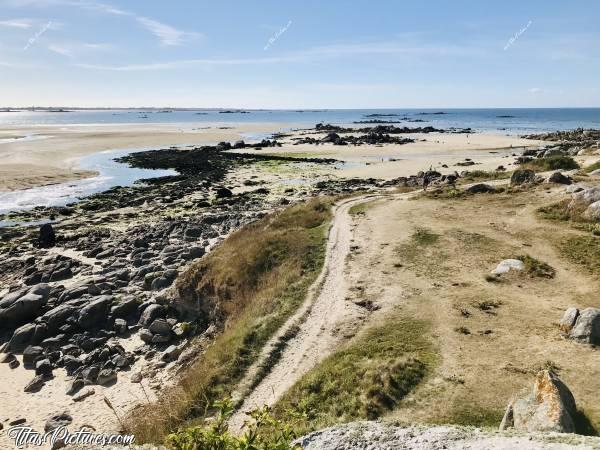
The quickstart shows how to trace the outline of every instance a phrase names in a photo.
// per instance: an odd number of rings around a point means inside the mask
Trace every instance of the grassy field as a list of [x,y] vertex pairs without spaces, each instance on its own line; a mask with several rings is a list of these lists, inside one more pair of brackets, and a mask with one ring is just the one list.
[[180,427],[194,425],[212,413],[211,406],[216,401],[230,394],[267,341],[303,301],[309,287],[319,274],[323,263],[328,229],[331,218],[331,198],[321,198],[288,208],[245,227],[232,235],[210,254],[194,265],[177,280],[177,288],[181,295],[204,299],[200,307],[210,311],[217,311],[215,319],[220,325],[221,332],[193,366],[183,374],[177,386],[164,392],[159,401],[137,409],[124,421],[128,430],[136,435],[136,442],[163,442],[166,435]]
[[337,423],[358,419],[375,419],[394,409],[402,400],[408,394],[428,376],[436,362],[437,356],[428,337],[429,329],[428,323],[422,320],[396,317],[388,320],[385,324],[367,329],[344,348],[327,358],[307,374],[287,392],[275,407],[276,414],[288,411],[298,411],[306,414],[308,418],[306,428],[298,431],[303,432]]

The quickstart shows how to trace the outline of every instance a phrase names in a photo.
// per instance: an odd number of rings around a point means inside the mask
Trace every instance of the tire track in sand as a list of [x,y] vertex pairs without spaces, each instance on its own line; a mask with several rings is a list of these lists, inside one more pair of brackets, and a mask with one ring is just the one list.
[[[243,401],[229,421],[230,430],[235,433],[239,432],[248,417],[245,413],[266,405],[273,405],[302,376],[333,352],[343,338],[336,331],[340,325],[355,317],[358,306],[346,300],[348,286],[344,274],[346,258],[350,251],[352,236],[352,220],[349,214],[350,207],[382,198],[384,195],[371,194],[339,201],[334,207],[332,224],[330,228],[323,267],[318,277],[311,286],[304,302],[297,311],[266,344],[258,359],[248,371],[233,396],[235,402]],[[278,360],[267,375],[253,389],[249,389],[261,365],[272,352],[282,336],[296,325],[300,330],[287,343]]]

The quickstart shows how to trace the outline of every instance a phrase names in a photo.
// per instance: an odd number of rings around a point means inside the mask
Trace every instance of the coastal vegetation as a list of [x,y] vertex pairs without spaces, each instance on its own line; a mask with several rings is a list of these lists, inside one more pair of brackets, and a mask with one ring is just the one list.
[[523,272],[529,276],[533,278],[554,278],[556,273],[555,269],[549,265],[535,258],[528,255],[518,255],[513,258],[523,262],[524,267]]
[[566,170],[571,170],[580,168],[579,164],[570,156],[558,155],[533,159],[521,165],[522,169],[529,169],[537,171]]
[[193,426],[212,413],[212,403],[230,395],[248,368],[256,359],[262,347],[304,300],[309,287],[316,278],[323,264],[332,199],[328,197],[320,197],[268,216],[235,232],[212,253],[195,264],[178,280],[179,291],[193,290],[199,296],[209,298],[220,311],[220,333],[202,355],[182,376],[177,386],[164,393],[157,403],[146,405],[134,411],[126,422],[128,429],[134,432],[139,442],[162,442],[167,434],[182,426]]
[[429,324],[422,320],[396,316],[388,319],[384,324],[370,328],[353,340],[346,346],[326,359],[297,382],[276,405],[274,411],[281,414],[289,410],[306,415],[306,421],[300,424],[302,433],[333,424],[358,419],[376,419],[391,411],[429,375],[436,364],[437,356],[434,347],[428,338]]

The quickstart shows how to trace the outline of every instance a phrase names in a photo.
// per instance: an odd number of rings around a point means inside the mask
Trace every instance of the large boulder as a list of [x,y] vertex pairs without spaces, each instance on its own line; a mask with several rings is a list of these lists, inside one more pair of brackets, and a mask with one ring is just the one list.
[[8,350],[15,352],[20,352],[24,350],[27,346],[31,344],[34,338],[36,329],[36,324],[32,323],[29,323],[22,326],[15,331],[8,344]]
[[516,259],[508,259],[500,261],[497,266],[491,273],[494,275],[500,275],[505,274],[511,271],[511,270],[516,271],[520,271],[524,270],[524,265],[523,261]]
[[166,320],[160,318],[153,321],[148,328],[151,333],[160,335],[165,336],[170,336],[172,332],[171,327]]
[[572,184],[572,179],[569,177],[558,171],[550,175],[551,176],[547,179],[548,183],[552,183],[568,185]]
[[232,191],[224,187],[219,187],[221,188],[217,188],[215,192],[216,193],[216,197],[217,199],[226,198],[232,197],[233,195]]
[[575,433],[574,417],[578,413],[573,395],[565,384],[552,372],[548,370],[544,370],[537,373],[533,388],[529,395],[510,402],[499,429],[504,430],[511,428],[518,430],[532,432],[546,432]]
[[110,313],[113,318],[126,318],[136,312],[139,305],[137,299],[134,297],[125,297],[113,306],[111,308]]
[[583,213],[582,216],[585,219],[593,221],[600,221],[600,201],[597,201],[590,204],[589,205]]
[[529,169],[517,169],[512,174],[510,183],[514,186],[515,185],[531,184],[536,182],[536,177],[534,171]]
[[112,298],[109,296],[102,296],[89,303],[80,310],[78,321],[79,326],[85,329],[89,329],[94,328],[102,324],[107,318]]
[[568,206],[569,210],[588,206],[594,203],[600,201],[600,187],[593,187],[591,188],[582,190],[573,194],[572,199]]
[[140,317],[139,324],[144,327],[148,327],[155,319],[165,317],[166,311],[164,307],[159,304],[154,303],[147,306],[144,310]]
[[54,246],[56,242],[56,238],[55,233],[51,224],[47,223],[41,226],[39,231],[38,244],[39,248],[49,248]]
[[47,325],[49,331],[52,332],[56,331],[60,327],[67,322],[70,318],[75,317],[77,309],[76,307],[70,304],[62,304],[46,312],[40,319]]
[[489,193],[494,192],[497,190],[492,186],[488,184],[480,183],[479,184],[475,184],[467,188],[466,191],[469,193],[475,194],[480,193]]
[[0,324],[9,328],[14,328],[24,323],[37,317],[42,310],[43,307],[47,302],[49,295],[49,288],[46,289],[47,285],[39,285],[27,290],[22,290],[6,295],[0,302]]
[[560,322],[559,323],[559,327],[564,334],[568,335],[575,325],[576,321],[579,316],[579,310],[574,307],[569,307],[565,312]]
[[584,343],[593,344],[600,344],[600,309],[596,308],[586,308],[586,309],[579,311],[574,324],[568,333],[568,336],[573,339]]

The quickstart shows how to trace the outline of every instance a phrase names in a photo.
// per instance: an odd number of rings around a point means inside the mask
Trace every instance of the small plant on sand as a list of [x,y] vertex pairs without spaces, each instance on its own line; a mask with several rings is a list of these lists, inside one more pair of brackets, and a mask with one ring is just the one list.
[[501,281],[501,279],[499,276],[492,274],[486,274],[484,278],[485,280],[486,281],[490,283],[497,283]]
[[502,179],[506,179],[511,178],[512,172],[506,171],[493,171],[475,170],[469,172],[465,175],[460,178],[461,185],[462,184],[478,181],[495,180]]
[[420,245],[425,246],[431,245],[437,242],[440,236],[436,234],[425,228],[417,228],[411,237],[414,242]]
[[565,256],[573,262],[584,267],[590,272],[594,274],[600,274],[600,238],[592,236],[575,236],[564,241],[559,244],[559,247],[563,255]]
[[568,208],[570,202],[569,198],[560,202],[538,208],[537,212],[541,218],[549,220],[567,221],[571,219],[571,214]]
[[495,315],[496,314],[494,310],[499,308],[502,304],[502,302],[500,301],[496,301],[485,300],[477,302],[473,305],[473,306],[480,310],[485,312],[489,314]]
[[470,330],[466,327],[465,326],[462,326],[455,328],[455,331],[460,334],[466,335],[470,335],[471,334]]
[[214,406],[218,411],[211,425],[188,428],[169,435],[168,440],[174,450],[301,450],[301,447],[292,445],[292,441],[297,437],[294,431],[294,423],[303,417],[296,416],[293,422],[285,423],[274,418],[271,414],[269,407],[264,407],[254,411],[249,414],[252,420],[246,422],[243,433],[238,436],[231,434],[227,424],[234,411],[232,401],[228,399],[215,402]]
[[467,193],[462,189],[453,188],[441,188],[429,190],[422,193],[423,197],[439,200],[449,200],[467,198]]
[[514,258],[524,262],[524,272],[532,277],[541,278],[554,278],[556,273],[554,268],[547,264],[532,257],[528,255],[519,255]]
[[570,222],[572,227],[580,230],[592,233],[595,236],[600,236],[600,224],[582,216],[588,206],[584,203],[572,205],[570,199],[565,199],[563,201],[539,208],[537,212],[540,217],[547,220],[566,221]]

